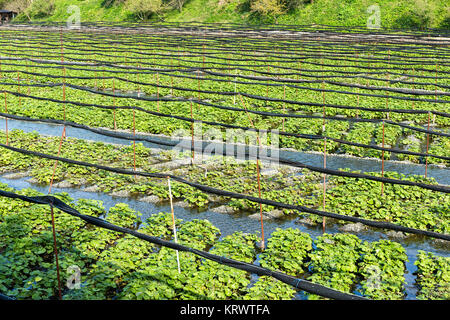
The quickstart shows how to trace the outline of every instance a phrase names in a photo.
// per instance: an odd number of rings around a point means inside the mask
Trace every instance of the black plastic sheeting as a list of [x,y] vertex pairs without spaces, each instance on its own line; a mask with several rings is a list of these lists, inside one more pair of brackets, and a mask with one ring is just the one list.
[[[224,77],[235,77],[262,81],[266,81],[270,80],[285,83],[301,83],[305,80],[285,79],[279,79],[267,77],[263,78],[255,76],[208,71],[208,69],[218,69],[220,68],[207,68],[197,67],[175,68],[172,66],[168,69],[141,67],[133,67],[104,62],[90,63],[70,62],[53,61],[37,59],[23,58],[2,58],[2,60],[25,61],[58,65],[51,68],[66,68],[66,66],[108,67],[121,69],[121,71],[70,67],[72,69],[81,71],[104,72],[114,73],[143,74],[147,72],[153,73],[168,72],[187,72],[191,73],[196,72],[203,72],[207,74]],[[449,100],[417,98],[368,93],[349,91],[328,89],[314,88],[295,85],[290,84],[289,87],[320,92],[328,92],[371,97],[423,102],[444,103],[450,103]],[[417,90],[409,90],[394,88],[382,88],[371,86],[365,86],[353,84],[345,84],[346,86],[368,90],[377,90],[390,91],[405,94],[424,95],[445,96],[449,93],[441,92],[429,92]],[[255,73],[272,75],[277,76],[300,75],[296,73],[273,73],[243,68],[233,68],[228,67],[220,69],[226,70],[232,70],[249,71]],[[193,77],[177,75],[170,76],[215,81],[220,81],[220,79],[202,79],[198,77]],[[27,67],[26,64],[3,63],[4,65],[19,66]],[[265,100],[270,101],[270,98],[257,96],[255,94],[254,99]],[[327,82],[336,85],[344,85],[323,80],[317,83]],[[151,63],[153,67],[159,64]],[[125,72],[122,70],[137,70]],[[261,83],[256,83],[260,85],[268,85]],[[32,66],[35,67],[44,67],[42,66]],[[221,94],[219,91],[214,93]],[[45,66],[46,69],[51,66]],[[284,84],[278,84],[279,87]],[[237,94],[232,92],[229,94]],[[139,63],[144,65],[146,63]],[[229,80],[222,80],[229,82]]]
[[[267,132],[267,130],[257,129],[212,121],[201,120],[152,111],[140,107],[130,106],[110,106],[86,103],[34,96],[6,90],[2,91],[15,96],[33,99],[73,105],[94,107],[111,110],[122,109],[137,110],[148,114],[190,122],[192,123],[199,122],[214,126],[220,126],[226,128],[246,130],[252,131]],[[327,139],[339,143],[360,147],[385,151],[395,153],[426,157],[432,157],[450,161],[450,157],[442,156],[433,154],[410,151],[358,143],[336,138],[321,135],[299,134],[281,131],[277,131],[277,134],[284,136],[289,136],[297,138],[318,140]],[[224,109],[238,111],[246,111],[260,114],[261,112],[255,112],[250,110],[216,105],[199,100],[180,98],[174,99],[168,98],[132,97],[139,100],[153,101],[189,102]],[[100,92],[93,89],[83,88],[87,91],[120,98],[127,98],[127,96]],[[419,131],[442,136],[449,136],[446,133],[423,129],[418,130]],[[368,121],[371,119],[365,119],[364,122],[382,122],[395,124],[397,123],[386,120],[374,121]],[[6,113],[0,113],[4,117],[14,118],[14,116]],[[323,117],[305,116],[298,116],[302,118],[318,118],[323,119]],[[285,117],[285,114],[270,113],[278,117]],[[411,126],[400,125],[407,128],[416,128]],[[69,87],[79,87],[72,85],[65,85]],[[21,120],[26,120],[26,117],[22,117]],[[33,121],[30,117],[28,121]],[[15,119],[19,119],[16,115]]]
[[279,272],[270,270],[256,265],[216,255],[200,250],[195,249],[156,237],[151,236],[137,232],[137,231],[115,225],[108,222],[102,219],[82,214],[60,200],[52,196],[42,196],[30,197],[0,190],[0,196],[21,200],[37,204],[45,204],[58,209],[71,215],[79,218],[90,224],[113,231],[129,234],[136,237],[149,242],[176,250],[180,251],[189,252],[202,257],[206,259],[211,260],[224,265],[256,274],[260,276],[270,276],[294,287],[298,289],[306,291],[310,293],[333,299],[344,300],[368,300],[366,298],[347,293],[342,292]]
[[[330,212],[315,209],[299,205],[293,205],[289,204],[224,190],[189,181],[176,175],[148,172],[128,170],[89,163],[60,157],[13,147],[0,143],[0,147],[24,154],[34,156],[60,161],[71,164],[94,168],[120,174],[133,175],[163,179],[170,178],[178,182],[188,185],[204,192],[220,196],[248,200],[252,202],[268,205],[281,208],[291,209],[331,218],[359,223],[372,227],[386,229],[427,236],[439,239],[450,241],[450,235],[424,230],[411,228],[387,222],[383,222],[364,219],[357,217],[342,215]],[[380,182],[421,187],[427,189],[441,192],[450,193],[450,188],[442,185],[432,185],[404,180],[373,176],[365,174],[354,173],[311,166],[292,161],[284,160],[282,163],[323,173],[354,178],[363,178]],[[261,160],[271,160],[264,156],[257,156]]]

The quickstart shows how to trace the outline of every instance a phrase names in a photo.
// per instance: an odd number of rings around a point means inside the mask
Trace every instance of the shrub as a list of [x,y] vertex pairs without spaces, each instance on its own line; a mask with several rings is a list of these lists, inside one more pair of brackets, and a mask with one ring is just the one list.
[[250,9],[254,12],[264,16],[272,16],[276,17],[277,16],[285,13],[298,7],[300,3],[309,2],[308,0],[250,0]]
[[255,1],[251,1],[251,6],[250,4],[251,11],[258,13],[265,16],[276,16],[285,13],[284,8],[281,2],[277,0],[253,0]]
[[140,20],[148,20],[152,15],[160,13],[163,9],[163,5],[162,0],[127,0],[125,4],[127,9],[127,10],[131,11],[129,12]]

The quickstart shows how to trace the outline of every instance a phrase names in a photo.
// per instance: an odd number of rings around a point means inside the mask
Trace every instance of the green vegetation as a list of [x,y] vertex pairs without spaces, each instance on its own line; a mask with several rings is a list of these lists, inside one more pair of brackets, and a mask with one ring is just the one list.
[[[323,103],[353,107],[378,108],[386,106],[385,98],[355,94],[374,94],[371,90],[350,87],[365,82],[370,86],[383,87],[387,85],[394,89],[415,88],[433,92],[437,89],[432,83],[446,85],[445,79],[421,80],[430,83],[426,85],[413,84],[414,79],[410,77],[408,83],[386,83],[384,73],[370,79],[351,78],[338,80],[343,85],[328,83],[318,83],[314,73],[326,67],[331,80],[336,76],[342,76],[341,71],[354,71],[366,67],[365,61],[345,61],[314,57],[295,62],[288,57],[298,55],[296,48],[281,62],[271,55],[264,58],[269,60],[271,73],[286,73],[286,67],[298,69],[303,74],[298,85],[304,89],[280,85],[268,87],[266,81],[239,79],[243,83],[235,84],[232,76],[237,70],[223,70],[227,75],[220,76],[204,75],[200,77],[177,71],[160,74],[149,72],[139,74],[117,73],[125,70],[114,67],[94,67],[89,70],[72,66],[66,68],[66,77],[84,77],[80,79],[67,78],[70,84],[84,87],[89,89],[66,88],[66,100],[75,102],[107,106],[138,107],[148,111],[156,111],[164,114],[188,118],[192,112],[193,119],[247,127],[254,125],[258,128],[310,135],[325,135],[332,138],[370,145],[382,145],[382,124],[333,120],[326,121],[324,133],[319,119],[269,117],[252,113],[251,122],[245,112],[229,110],[225,107],[243,108],[239,97],[216,93],[237,91],[261,97],[260,99],[242,98],[249,110],[319,116],[322,111],[320,106],[312,106],[307,104]],[[8,94],[6,98],[9,113],[37,118],[63,120],[65,111],[66,120],[97,127],[116,128],[131,131],[135,122],[136,131],[157,134],[190,136],[191,122],[170,118],[151,115],[137,110],[135,120],[130,110],[117,109],[115,113],[111,109],[67,104],[64,108],[62,103],[16,96]],[[129,46],[121,44],[112,48],[103,44],[94,44],[95,51],[88,51],[71,43],[70,32],[65,40],[64,59],[85,62],[95,61],[135,67],[140,64],[170,67],[176,66],[197,67],[203,64],[203,57],[181,42],[168,39],[167,45],[156,36],[152,39],[156,45],[149,45],[136,36],[136,44]],[[46,99],[62,100],[61,87],[26,87],[27,84],[60,82],[62,71],[58,65],[26,61],[12,64],[6,61],[1,66],[3,81],[11,85],[0,85],[0,89],[19,92]],[[426,134],[386,123],[384,147],[404,149],[421,153],[426,153]],[[6,41],[1,53],[13,57],[55,57],[55,49],[49,49],[36,42],[30,43],[26,46],[17,42]],[[343,153],[359,157],[370,157],[381,158],[382,151],[327,140],[327,153],[339,154]],[[322,139],[315,140],[279,135],[279,147],[292,148],[300,151],[323,152],[324,144]],[[416,109],[448,112],[447,104],[420,101],[416,103],[406,100],[394,100],[392,95],[390,109]],[[232,58],[243,59],[242,54],[236,51],[236,46],[230,46],[228,52],[218,53],[214,48],[206,49],[205,66],[222,66]],[[195,97],[205,104],[190,103],[185,101],[164,101],[154,102],[125,98],[106,96],[114,89],[117,94],[142,92],[149,96],[169,97],[184,99]],[[357,117],[380,120],[386,118],[386,113],[327,107],[325,116]],[[431,135],[428,152],[440,156],[447,156],[450,138]],[[405,121],[417,127],[427,125],[427,116],[392,112],[388,119],[398,122]],[[268,65],[250,61],[239,64],[249,69],[238,71],[242,76],[256,76],[255,71],[266,71]],[[212,138],[226,140],[225,127],[202,123],[201,133],[206,136],[212,132],[220,132]],[[417,156],[385,152],[384,159],[424,163],[426,159]],[[436,116],[433,120],[437,130],[448,132],[450,121],[447,117]],[[368,63],[372,68],[390,68],[385,59],[387,54],[381,54]],[[299,101],[307,105],[262,101],[266,95],[270,98]],[[435,77],[434,68],[427,66],[429,71],[421,72],[419,76]],[[428,163],[449,165],[448,161],[430,157]],[[402,53],[397,57],[408,59],[411,53]],[[442,66],[438,69],[446,73],[450,70],[448,66]],[[138,85],[129,81],[141,81],[147,85]],[[330,90],[319,95],[316,89]],[[14,35],[13,31],[5,33],[5,37]],[[91,93],[87,89],[96,90],[100,93]],[[273,137],[269,134],[264,144]],[[415,96],[419,98],[430,98],[430,96]],[[181,55],[181,61],[173,60]],[[273,54],[279,52],[275,46]],[[407,74],[415,70],[404,70]],[[348,94],[340,93],[343,88]],[[21,86],[17,85],[19,75]],[[445,95],[440,99],[449,100]],[[90,40],[84,38],[88,46]],[[191,90],[207,91],[199,93]]]
[[[376,220],[380,219],[413,228],[421,229],[426,228],[437,232],[448,233],[449,231],[450,205],[449,207],[450,200],[449,195],[434,192],[417,187],[384,184],[384,193],[381,192],[381,183],[362,179],[357,179],[337,177],[333,177],[329,179],[332,186],[327,192],[327,209],[337,213],[348,215],[361,217],[367,219]],[[433,179],[429,179],[419,176],[411,176],[405,177],[404,175],[392,172],[385,172],[384,177],[420,182],[435,183]],[[380,176],[380,173],[372,173],[373,175]]]
[[418,254],[418,258],[415,263],[418,269],[417,274],[416,283],[420,289],[418,296],[419,299],[431,300],[429,299],[450,300],[450,258],[438,256],[434,254],[420,250]]
[[[374,13],[367,9],[375,3],[367,0],[348,0],[344,1],[322,0],[213,0],[170,1],[152,0],[147,1],[137,0],[55,0],[49,1],[35,0],[36,4],[28,0],[1,0],[0,7],[20,9],[25,12],[16,19],[20,21],[26,21],[30,19],[34,21],[65,21],[71,14],[66,12],[69,5],[76,5],[81,8],[81,21],[140,21],[149,19],[153,21],[186,22],[190,21],[201,22],[228,22],[257,24],[262,23],[272,23],[304,25],[317,24],[347,26],[366,26],[367,19]],[[450,7],[445,1],[435,0],[381,0],[376,2],[380,8],[381,26],[385,28],[450,28]]]
[[[88,34],[66,32],[63,47],[65,61],[84,62],[87,66],[68,64],[64,69],[65,81],[80,88],[61,87],[60,34],[51,34],[44,45],[29,33],[26,40],[17,40],[17,30],[3,29],[0,54],[7,57],[0,66],[0,92],[5,89],[4,112],[40,119],[64,119],[89,126],[169,136],[191,136],[191,122],[123,109],[99,108],[107,106],[138,107],[148,111],[212,122],[221,122],[224,126],[202,124],[203,138],[227,138],[225,127],[239,126],[331,137],[364,144],[401,148],[448,157],[450,138],[425,134],[388,124],[320,119],[322,112],[328,116],[400,121],[419,127],[427,126],[427,115],[357,110],[352,107],[428,110],[448,112],[448,105],[431,100],[439,85],[447,85],[445,77],[438,77],[438,62],[434,49],[422,52],[427,59],[417,79],[429,84],[414,83],[414,66],[401,61],[418,58],[413,46],[395,52],[396,63],[390,63],[390,44],[375,47],[382,52],[370,52],[363,43],[350,52],[345,44],[332,47],[341,58],[330,57],[328,49],[288,40],[278,42],[259,38],[256,45],[249,39],[242,39],[241,46],[214,39],[209,48],[195,38],[183,42],[167,35],[117,35],[117,46]],[[327,175],[326,205],[323,209],[323,175],[305,169],[263,166],[259,178],[255,161],[237,161],[232,157],[208,157],[199,165],[191,165],[190,152],[163,151],[145,147],[141,144],[118,145],[70,138],[62,140],[61,157],[112,167],[174,175],[211,187],[258,197],[260,188],[262,198],[377,221],[385,221],[408,227],[448,234],[450,230],[450,195],[421,188]],[[185,252],[179,252],[182,273],[177,272],[177,252],[135,238],[93,227],[56,209],[57,243],[60,254],[59,260],[64,280],[75,266],[81,271],[80,289],[64,288],[63,299],[292,299],[298,292],[292,287],[268,277],[257,277]],[[405,295],[405,263],[410,257],[399,243],[383,239],[372,243],[347,233],[323,234],[314,239],[308,234],[292,228],[275,230],[267,239],[267,248],[260,250],[258,235],[239,232],[223,237],[220,230],[206,220],[177,221],[178,241],[191,247],[276,270],[345,292],[360,294],[373,299],[402,299]],[[48,207],[0,197],[0,292],[22,299],[55,299],[57,294],[52,235]],[[169,201],[167,180],[120,174],[59,162],[54,172],[54,161],[2,149],[0,156],[0,174],[8,173],[12,177],[31,177],[33,183],[49,185],[54,177],[55,187],[75,187],[152,202]],[[223,9],[233,22],[237,11],[246,22],[290,22],[289,18],[312,10],[311,20],[321,8],[324,19],[335,19],[344,25],[358,25],[367,18],[357,14],[362,1],[344,1],[333,6],[326,0],[308,1],[248,0],[244,2],[221,1],[219,9],[204,10],[202,21],[223,21]],[[199,7],[208,9],[212,0],[200,0],[167,2],[132,0],[101,2],[102,13],[95,0],[83,1],[92,6],[92,20],[101,19],[119,9],[111,19],[124,20],[189,19]],[[172,216],[164,212],[154,213],[143,222],[140,214],[121,202],[106,211],[101,202],[81,199],[75,202],[66,192],[54,195],[84,213],[103,218],[114,224],[173,241]],[[419,299],[449,299],[449,259],[421,250],[417,257],[416,285]],[[246,200],[211,195],[184,184],[172,181],[172,197],[195,209],[259,216],[259,204]],[[380,159],[381,151],[320,139],[304,139],[281,135],[279,147],[305,152],[340,154]],[[410,3],[399,2],[411,15],[398,14],[401,26],[418,27],[441,26],[446,7],[431,0],[418,0]],[[55,155],[59,153],[60,138],[9,129],[7,142],[14,147]],[[17,19],[65,19],[65,8],[57,2],[37,0]],[[433,91],[426,102],[380,96],[361,85],[362,80],[382,94],[389,94],[385,87],[404,89],[415,88]],[[299,217],[298,223],[321,223],[322,217],[294,210],[262,205],[262,211],[270,218]],[[120,65],[138,66],[170,68],[178,64],[178,71],[127,73]],[[385,177],[436,185],[435,179],[384,171]],[[112,93],[179,98],[174,101],[146,101],[111,95]],[[424,163],[424,158],[385,152],[384,159]],[[196,68],[206,64],[210,71],[219,66],[225,74],[190,73],[181,68]],[[449,132],[450,118],[436,116],[432,128]],[[231,109],[246,107],[252,111],[283,112],[279,118]],[[294,69],[300,88],[282,84]],[[240,83],[235,83],[231,64],[240,66]],[[230,94],[235,90],[261,97],[241,98]],[[256,142],[256,135],[244,135],[240,143]],[[334,219],[326,219],[336,227],[353,227]],[[41,195],[31,188],[18,192],[27,195]],[[384,1],[381,10],[394,10],[390,1]],[[441,159],[429,158],[429,163],[450,165]],[[315,75],[324,75],[328,82],[312,81]],[[272,78],[256,78],[267,71],[275,73]],[[27,58],[52,58],[48,64]],[[342,80],[342,70],[356,75]],[[296,100],[301,104],[279,102],[275,99]],[[273,143],[277,136],[270,134],[263,139]],[[0,142],[6,142],[6,131],[0,131]],[[348,108],[322,107],[323,102]],[[62,98],[86,105],[65,104]],[[323,299],[308,293],[300,293],[311,299]],[[395,22],[383,22],[383,26],[396,27]],[[368,175],[381,176],[375,167]],[[0,190],[13,190],[5,184],[0,184]],[[281,59],[278,51],[290,48]],[[298,60],[298,56],[311,54],[311,58]],[[450,68],[444,64],[439,71],[449,72]],[[288,113],[296,113],[298,118],[284,117]],[[14,92],[37,97],[16,96]],[[198,100],[193,103],[185,99],[194,97]],[[265,96],[276,101],[263,101]]]
[[372,299],[381,300],[397,300],[402,299],[404,292],[404,283],[405,263],[408,259],[404,248],[398,243],[386,240],[380,240],[376,242],[366,243],[363,247],[363,255],[359,265],[359,271],[364,279],[361,283],[362,287],[362,293]]
[[[375,242],[363,242],[354,235],[346,234],[324,234],[315,241],[316,250],[311,253],[311,261],[308,268],[313,274],[307,279],[345,292],[351,292],[355,290],[372,299],[381,300],[403,299],[405,263],[407,257],[404,248],[397,243],[386,240],[382,240]],[[359,288],[355,287],[355,282],[358,278],[362,279]],[[317,296],[311,294],[310,299],[322,299]]]
[[[385,184],[383,195],[381,191],[381,183],[369,180],[332,176],[329,180],[327,190],[327,211],[374,220],[391,222],[409,227],[444,233],[449,233],[450,195],[416,187],[399,185]],[[150,149],[137,143],[136,148],[136,158],[137,170],[152,172],[174,174],[199,183],[220,189],[258,197],[258,186],[256,178],[256,161],[237,162],[231,157],[213,157],[204,162],[208,170],[186,163],[174,169],[163,164],[173,159],[184,160],[190,159],[190,153],[163,152],[157,155]],[[54,177],[54,183],[62,182],[69,187],[96,188],[91,191],[106,192],[114,195],[120,192],[124,196],[155,196],[161,201],[169,201],[167,180],[120,174],[59,162]],[[273,174],[261,177],[261,190],[263,198],[291,204],[321,209],[323,196],[322,189],[322,175],[308,170],[293,170],[287,167],[280,167]],[[61,150],[61,157],[121,168],[133,169],[133,146],[114,145],[66,137]],[[259,211],[259,204],[248,200],[212,196],[194,188],[174,181],[172,185],[172,195],[175,200],[181,200],[196,208],[225,205],[233,211],[250,213]],[[24,155],[13,151],[5,150],[0,156],[0,173],[18,172],[25,173],[32,177],[35,183],[48,185],[53,175],[54,162],[47,159]],[[33,133],[25,133],[19,130],[9,131],[9,142],[16,147],[49,154],[57,154],[60,137],[49,137]],[[420,182],[430,184],[437,184],[433,179],[412,175],[407,177],[394,172],[385,172],[384,177]],[[289,216],[303,216],[318,224],[322,217],[289,209],[280,209],[282,214]],[[269,213],[280,208],[263,205],[263,211]],[[0,141],[5,139],[5,133],[0,130]],[[375,176],[380,176],[379,172],[368,173]]]
[[[72,277],[75,266],[80,272],[79,287],[63,287],[63,299],[293,299],[296,289],[269,277],[258,277],[255,282],[243,271],[215,263],[186,252],[180,252],[181,274],[177,270],[176,251],[160,247],[130,236],[108,231],[87,225],[81,220],[55,209],[55,221],[62,283],[75,283]],[[207,220],[194,220],[186,222],[176,218],[179,243],[219,255],[252,263],[258,263],[257,255],[262,266],[316,282],[344,291],[358,293],[373,299],[400,299],[404,296],[405,250],[400,244],[386,240],[371,242],[363,241],[354,235],[346,234],[324,234],[313,241],[308,234],[292,229],[277,229],[268,239],[266,249],[261,253],[255,244],[260,240],[256,235],[238,232],[219,239],[220,231]],[[0,292],[22,299],[52,299],[57,297],[57,280],[54,260],[53,241],[48,207],[6,198],[0,198]],[[84,214],[103,217],[108,221],[146,234],[172,240],[172,215],[163,212],[153,214],[141,225],[139,213],[120,203],[106,212],[100,201],[78,199],[75,203],[66,193],[53,194]],[[448,299],[449,259],[420,251],[416,263],[418,267],[417,278],[421,298]],[[40,194],[30,188],[15,192],[31,196]],[[14,191],[5,184],[0,184],[1,190]],[[311,300],[318,296],[309,295]]]

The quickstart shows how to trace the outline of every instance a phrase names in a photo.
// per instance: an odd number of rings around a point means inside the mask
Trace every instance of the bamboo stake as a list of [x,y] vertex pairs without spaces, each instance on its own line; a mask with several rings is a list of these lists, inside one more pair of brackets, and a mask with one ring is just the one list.
[[[428,155],[429,147],[429,140],[430,136],[428,132],[427,135],[427,137],[426,142],[427,140],[426,147],[426,154]],[[428,156],[427,156],[425,160],[425,177],[427,177],[428,160]],[[430,127],[430,112],[428,112],[428,123],[427,128],[429,131]]]
[[[5,118],[5,127],[6,139],[6,143],[7,147],[9,145],[9,141],[8,126],[8,118]],[[7,106],[7,95],[6,91],[4,91],[4,95],[5,109],[5,113],[8,113]]]
[[[169,192],[169,196],[171,209],[172,218],[174,237],[175,243],[177,243],[177,236],[175,220],[174,212],[172,195],[171,186],[171,182],[170,177],[167,177],[168,181]],[[178,273],[181,273],[180,263],[179,254],[178,250],[176,250],[177,262],[178,269]]]
[[[384,148],[385,144],[385,124],[383,120],[382,125],[382,148]],[[384,176],[384,150],[382,150],[382,161],[381,174],[383,178]],[[381,195],[385,194],[384,193],[384,184],[385,183],[381,182]]]
[[[134,171],[136,171],[136,149],[135,132],[136,132],[135,125],[135,109],[133,109],[133,161]],[[136,181],[137,177],[135,174],[135,179]]]
[[[323,204],[322,202],[323,207],[323,211],[325,211],[326,205],[326,174],[323,174]],[[326,150],[326,136],[324,139],[324,157],[323,164],[325,170],[326,168],[326,158],[327,154]],[[325,231],[326,219],[327,218],[323,217],[322,226],[323,230],[323,234]]]
[[[283,100],[286,100],[286,88],[284,84],[283,89]],[[284,132],[285,128],[285,119],[283,116],[282,123],[282,129]],[[286,105],[284,101],[283,103],[283,113],[285,113],[285,109]]]
[[[437,84],[438,68],[438,64],[436,64],[435,69],[436,67],[435,72],[435,104],[437,104]],[[433,116],[433,126],[435,123],[436,116],[434,113]]]
[[234,88],[234,92],[235,94],[233,96],[233,103],[235,106],[236,102],[236,98],[237,86],[236,82],[237,80],[236,73],[237,75],[237,70],[235,70],[235,75]]
[[[386,96],[387,94],[386,101],[386,109],[388,109],[389,95],[389,91],[386,91]],[[389,84],[390,78],[389,71],[388,70],[387,77],[387,85],[389,88]],[[390,50],[388,50],[388,67],[390,64]],[[389,121],[390,116],[390,112],[387,112],[386,117]]]
[[[263,204],[259,203],[260,211],[261,235],[262,234],[261,248],[264,250],[265,246],[264,227],[263,222],[262,205]],[[258,157],[256,158],[257,174],[258,194],[260,199],[262,199],[261,191],[260,176],[260,162]],[[256,129],[250,116],[248,112],[245,104],[243,99],[241,95],[239,95],[242,104],[245,110],[250,123],[252,127],[256,130]],[[260,151],[262,147],[261,142],[259,136],[259,132],[257,132],[257,137],[256,135],[258,146]]]
[[[55,259],[57,271],[58,282],[59,292],[59,299],[62,300],[61,293],[61,288],[59,274],[59,268],[57,248],[56,239],[56,234],[55,229],[54,218],[53,207],[51,206],[52,225],[53,233],[54,247]],[[50,182],[48,193],[49,195],[51,192],[58,163],[58,159],[54,163],[52,175]],[[66,126],[64,125],[59,145],[58,152],[58,157],[61,155],[62,144],[66,134]],[[62,29],[61,31],[61,61],[64,61],[63,55],[62,44]],[[65,86],[63,84],[63,101],[65,101],[65,89],[64,91]],[[65,102],[64,104],[64,121],[66,121]],[[65,84],[65,71],[62,78]],[[62,69],[65,70],[65,68]]]
[[[29,68],[28,66],[29,62],[30,61],[26,60],[26,76],[25,76],[28,83],[29,81],[29,76],[28,74]],[[30,95],[30,86],[28,86],[27,89],[27,94]]]
[[159,73],[156,73],[157,81],[157,110],[159,113]]
[[200,72],[198,72],[197,75],[198,92],[198,98],[200,101]]
[[113,113],[113,118],[114,130],[118,129],[117,128],[116,119],[116,111],[115,107],[116,105],[115,88],[115,80],[113,77],[113,108],[114,106]]
[[204,69],[205,65],[205,44],[203,44],[203,52],[202,50],[203,54],[202,59],[203,57],[202,66]]
[[50,206],[51,212],[51,219],[54,247],[54,252],[57,275],[58,289],[58,294],[59,300],[62,300],[61,283],[60,279],[59,264],[57,246],[56,237],[55,222],[54,217],[54,213],[53,206]]
[[[325,97],[324,86],[324,82],[322,82],[322,92],[323,112],[323,119],[322,134],[325,136],[325,126],[326,122],[325,118],[326,114],[325,105]],[[323,174],[323,209],[325,212],[326,196],[326,174]],[[327,156],[326,149],[326,140],[327,142],[326,136],[324,139],[324,158],[323,162],[324,170],[326,167],[326,154]],[[327,218],[323,217],[322,225],[323,231],[324,233],[325,231],[326,219]]]
[[[58,164],[58,160],[55,160],[54,165],[52,176],[50,182],[48,193],[50,194],[51,192],[53,183],[56,170]],[[64,141],[66,131],[66,127],[64,125],[60,141],[57,155],[60,156],[62,147],[63,139]]]
[[[20,71],[18,71],[17,74],[17,90],[20,95]],[[19,107],[21,107],[21,97],[19,94]]]
[[[231,69],[230,68],[230,64],[231,54],[228,54],[228,61],[227,59],[228,68],[227,72],[229,73]],[[227,80],[230,81],[229,75],[227,73]]]
[[[413,66],[412,73],[413,77],[412,78],[412,83],[413,81],[412,85],[412,89],[415,90],[414,78],[415,78],[414,76],[415,70]],[[414,105],[414,100],[412,100],[412,103],[411,108],[414,109],[415,103]]]
[[[192,120],[191,125],[191,153],[192,159],[191,164],[194,164],[195,158],[194,141],[194,123]],[[191,120],[193,119],[193,106],[192,99],[190,102],[190,106]]]

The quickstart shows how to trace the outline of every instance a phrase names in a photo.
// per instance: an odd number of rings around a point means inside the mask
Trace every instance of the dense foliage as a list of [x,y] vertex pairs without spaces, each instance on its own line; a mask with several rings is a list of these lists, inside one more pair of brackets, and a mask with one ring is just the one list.
[[[174,250],[159,247],[128,235],[123,235],[89,226],[80,220],[57,210],[55,214],[60,269],[62,278],[64,299],[292,299],[296,293],[295,289],[270,277],[252,277],[243,271],[221,265],[188,253],[179,252],[182,273],[178,273],[176,254]],[[269,236],[266,249],[262,252],[256,247],[258,236],[239,232],[220,238],[220,230],[205,220],[184,221],[176,219],[179,243],[223,256],[260,265],[271,269],[280,271],[343,291],[356,293],[375,299],[402,299],[404,295],[406,253],[400,244],[387,240],[372,242],[363,241],[354,235],[346,234],[325,234],[314,240],[308,235],[295,229],[278,229]],[[57,297],[57,283],[48,207],[2,198],[0,204],[0,291],[20,299],[52,299]],[[138,228],[140,232],[170,240],[173,236],[171,215],[163,212],[151,215],[144,223],[140,225],[139,213],[120,203],[106,212],[99,201],[78,199],[75,203],[66,193],[54,195],[71,204],[83,213],[96,216],[104,216],[106,220],[128,228]],[[448,299],[448,281],[449,259],[421,251],[416,262],[418,269],[416,282],[420,289],[419,298]],[[68,288],[65,283],[72,283],[74,266],[80,270],[79,287]],[[17,192],[29,195],[38,195],[34,190],[26,189]],[[1,184],[2,190],[12,190],[7,185]],[[320,297],[306,294],[312,300]]]

